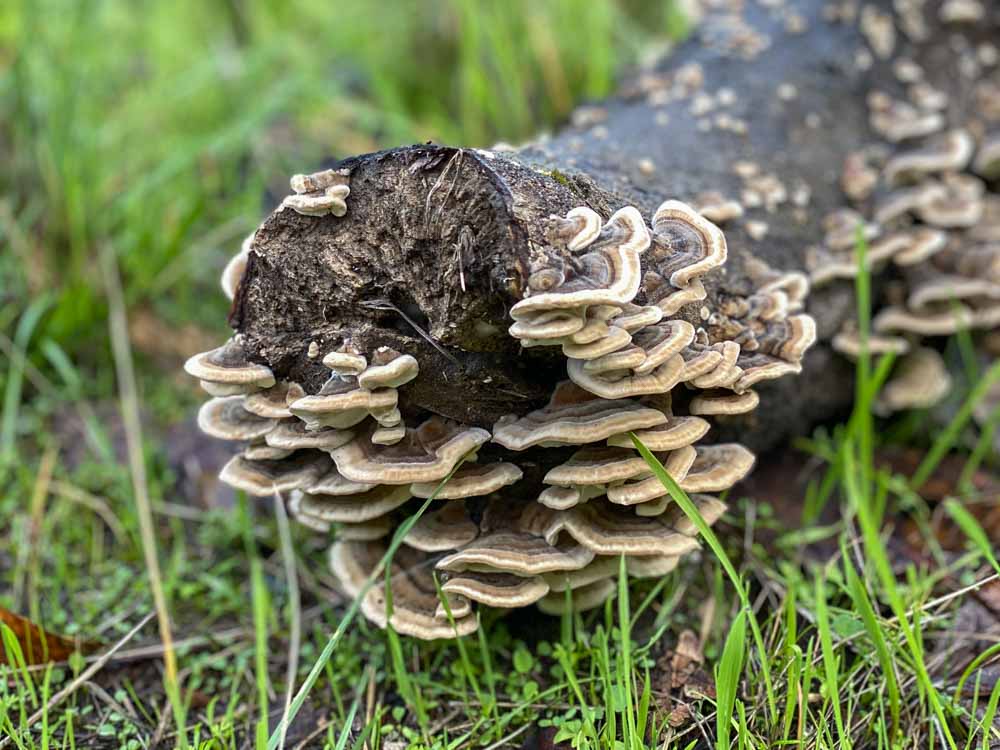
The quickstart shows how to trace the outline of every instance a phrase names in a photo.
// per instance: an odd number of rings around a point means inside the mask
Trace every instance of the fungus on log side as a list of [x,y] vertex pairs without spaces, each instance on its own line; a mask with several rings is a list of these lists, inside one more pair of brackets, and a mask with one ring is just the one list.
[[[596,110],[601,117],[517,150],[412,146],[345,159],[324,172],[293,177],[292,194],[258,229],[222,282],[235,295],[230,320],[237,333],[227,346],[191,359],[187,369],[217,399],[203,410],[203,424],[221,438],[251,442],[222,476],[251,492],[292,491],[291,510],[306,525],[338,535],[330,563],[346,591],[356,595],[388,536],[427,496],[437,499],[402,547],[415,570],[393,568],[401,582],[397,629],[423,638],[449,635],[447,615],[429,594],[428,571],[436,569],[463,633],[474,627],[473,606],[562,608],[567,590],[575,609],[597,606],[614,592],[610,560],[624,554],[630,575],[663,575],[698,546],[696,531],[640,461],[628,433],[638,433],[713,523],[725,508],[715,497],[751,471],[755,455],[842,411],[854,393],[848,357],[869,348],[907,353],[881,407],[924,405],[947,389],[942,361],[921,339],[951,332],[960,324],[986,329],[1000,325],[997,249],[1000,244],[1000,199],[995,192],[1000,91],[995,54],[983,53],[999,22],[991,7],[973,25],[939,2],[904,4],[803,1],[793,8],[750,5],[711,15],[671,59],[638,74]],[[876,338],[863,342],[852,324],[857,235],[870,245],[866,268],[875,274]],[[381,593],[367,594],[362,610],[378,625],[387,621]],[[957,297],[962,311],[958,321],[944,303]]]

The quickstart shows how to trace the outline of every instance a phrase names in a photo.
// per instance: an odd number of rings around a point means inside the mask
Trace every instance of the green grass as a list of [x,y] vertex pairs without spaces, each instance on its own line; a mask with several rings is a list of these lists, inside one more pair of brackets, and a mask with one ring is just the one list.
[[[935,650],[977,585],[1000,573],[996,546],[969,511],[971,478],[979,467],[997,468],[989,449],[1000,415],[977,433],[968,416],[1000,368],[977,364],[967,333],[953,344],[967,371],[961,405],[933,440],[908,439],[927,456],[913,477],[892,476],[875,460],[892,432],[873,420],[869,408],[893,366],[892,358],[859,360],[855,411],[844,425],[800,443],[825,470],[801,499],[802,521],[791,529],[764,497],[750,507],[734,496],[723,524],[710,530],[691,501],[641,445],[639,449],[704,538],[705,550],[660,581],[628,582],[621,569],[615,599],[594,612],[531,624],[484,611],[477,636],[425,645],[372,627],[332,591],[322,540],[273,516],[269,502],[201,507],[178,501],[178,465],[168,460],[173,424],[189,417],[199,394],[172,378],[182,356],[172,348],[134,351],[139,409],[131,409],[131,448],[127,456],[117,389],[113,363],[131,359],[123,317],[108,302],[100,253],[121,269],[123,307],[133,315],[150,310],[165,342],[204,329],[217,339],[226,313],[217,273],[261,215],[264,191],[323,158],[427,139],[477,145],[524,139],[564,120],[576,102],[604,95],[644,46],[684,32],[672,4],[568,0],[496,2],[406,0],[374,16],[361,4],[148,2],[138,10],[122,0],[77,3],[16,1],[0,7],[0,187],[0,606],[32,615],[50,630],[114,644],[156,608],[147,557],[152,533],[176,651],[178,690],[168,697],[161,675],[162,651],[135,651],[139,638],[50,711],[46,705],[91,664],[81,656],[47,668],[29,667],[3,627],[0,636],[15,665],[0,668],[0,742],[23,750],[107,746],[138,750],[158,735],[165,747],[229,748],[294,746],[309,734],[325,748],[517,746],[536,730],[579,748],[987,747],[1000,739],[994,724],[1000,691],[979,685],[998,648],[984,648],[956,675],[941,666]],[[705,673],[715,680],[715,695],[681,694],[694,718],[674,727],[662,689],[663,661],[685,628],[704,635]],[[920,487],[946,457],[966,456],[956,496],[942,506],[970,542],[964,552],[945,555],[930,533]],[[921,523],[929,560],[902,566],[886,552],[894,521],[909,516]],[[858,318],[867,334],[871,285],[864,274],[858,279]],[[149,496],[149,519],[136,506],[135,480]],[[835,552],[822,560],[806,552],[820,545]],[[151,625],[140,642],[158,642]]]

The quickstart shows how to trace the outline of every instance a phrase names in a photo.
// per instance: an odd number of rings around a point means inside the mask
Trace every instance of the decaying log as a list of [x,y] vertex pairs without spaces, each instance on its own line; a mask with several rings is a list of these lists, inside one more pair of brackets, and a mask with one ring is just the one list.
[[[928,39],[914,42],[904,30],[909,22],[889,4],[828,3],[812,1],[713,13],[690,40],[654,70],[642,72],[626,83],[618,97],[578,112],[576,125],[518,151],[415,146],[345,159],[338,167],[350,170],[350,208],[345,216],[306,217],[289,210],[274,212],[256,233],[250,263],[230,320],[245,335],[248,351],[279,373],[316,389],[329,373],[307,353],[312,341],[324,352],[347,332],[365,349],[384,344],[416,355],[423,365],[421,378],[408,389],[404,401],[427,411],[487,427],[503,414],[542,404],[564,372],[562,355],[548,347],[523,350],[507,333],[509,309],[524,289],[529,245],[544,241],[545,218],[587,204],[606,217],[623,205],[636,205],[646,218],[667,197],[693,202],[706,192],[743,202],[743,218],[723,224],[731,255],[725,269],[707,278],[708,299],[681,312],[691,321],[723,291],[746,295],[754,289],[744,265],[753,256],[780,270],[804,270],[807,248],[822,244],[824,216],[848,204],[840,185],[845,158],[886,139],[870,129],[869,97],[874,91],[905,98],[906,84],[898,80],[901,61],[921,67],[924,82],[948,95],[947,124],[962,127],[977,116],[977,86],[996,78],[996,69],[979,62],[977,75],[969,76],[970,62],[995,33],[996,18],[958,25],[940,23],[940,3],[912,3],[928,27]],[[852,366],[827,344],[855,308],[850,283],[812,290],[807,307],[818,323],[820,343],[809,352],[802,377],[777,381],[761,388],[762,405],[739,428],[740,440],[758,449],[770,447],[843,409],[852,397]],[[886,19],[895,39],[885,60],[859,30],[862,17],[878,29],[870,14]]]
[[[458,466],[444,495],[405,539],[406,553],[394,561],[395,628],[427,639],[475,629],[470,603],[559,611],[570,588],[575,608],[594,607],[613,593],[617,556],[625,555],[631,576],[662,576],[697,545],[695,531],[633,448],[628,432],[636,431],[712,523],[725,507],[711,494],[726,491],[749,472],[755,457],[845,412],[854,394],[852,358],[863,348],[854,323],[858,239],[865,240],[876,308],[869,350],[902,355],[877,407],[886,411],[930,404],[947,392],[950,380],[939,350],[943,336],[963,327],[989,331],[1000,326],[1000,52],[995,45],[1000,9],[980,0],[717,2],[695,34],[666,60],[629,78],[614,99],[577,110],[570,128],[518,149],[417,145],[343,159],[327,170],[292,178],[292,193],[247,242],[224,276],[236,336],[226,347],[191,358],[186,368],[214,396],[198,417],[209,434],[249,444],[223,471],[223,480],[257,495],[292,490],[291,513],[322,532],[339,524],[330,562],[346,591],[356,596],[402,516]],[[457,625],[449,627],[430,578],[431,562],[441,574]],[[377,587],[364,598],[364,614],[384,626],[387,610]]]

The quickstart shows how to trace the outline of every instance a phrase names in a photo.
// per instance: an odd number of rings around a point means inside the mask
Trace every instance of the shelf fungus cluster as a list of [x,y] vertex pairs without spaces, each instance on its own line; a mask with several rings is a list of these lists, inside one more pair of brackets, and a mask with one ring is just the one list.
[[[711,524],[725,511],[719,496],[750,472],[755,458],[743,445],[710,441],[710,417],[746,414],[757,406],[756,384],[796,372],[815,336],[813,319],[800,312],[809,286],[805,276],[758,269],[759,288],[750,296],[722,295],[714,309],[699,307],[707,295],[701,279],[727,261],[726,239],[715,225],[682,202],[666,201],[647,223],[637,209],[625,206],[606,219],[587,206],[547,219],[544,246],[533,244],[520,298],[510,306],[509,334],[525,348],[546,347],[566,373],[545,404],[503,416],[492,425],[467,425],[410,407],[406,392],[421,375],[421,361],[384,345],[364,351],[348,335],[325,351],[309,351],[328,371],[326,382],[309,393],[303,385],[276,378],[272,370],[249,356],[239,333],[221,348],[192,357],[185,367],[213,397],[199,411],[199,425],[209,434],[244,446],[220,473],[225,482],[252,495],[285,494],[294,518],[333,539],[329,554],[331,569],[349,595],[362,596],[362,611],[373,622],[422,639],[467,634],[478,626],[474,607],[513,608],[534,605],[547,612],[596,607],[613,595],[622,556],[630,576],[662,576],[698,547],[697,531],[632,444],[632,432],[650,449]],[[405,537],[388,570],[394,607],[387,617],[384,579],[361,594],[401,523],[431,496],[433,501]],[[295,194],[324,199],[346,176],[297,177]],[[235,264],[222,285],[231,291],[240,285]]]
[[[925,104],[919,115],[913,104],[899,103],[891,107],[881,96],[869,101],[876,130],[886,136],[887,118],[892,117],[893,147],[873,146],[867,156],[857,152],[847,159],[841,185],[854,206],[827,216],[825,245],[811,254],[811,276],[814,285],[855,277],[860,266],[856,249],[858,236],[864,236],[868,269],[888,271],[884,285],[885,304],[874,316],[867,349],[874,355],[893,352],[899,360],[876,405],[883,413],[934,405],[950,391],[951,381],[944,362],[931,340],[967,329],[976,333],[1000,327],[1000,196],[994,190],[1000,159],[997,145],[1000,135],[978,128],[945,130],[943,115]],[[833,347],[848,357],[857,358],[862,344],[855,322],[849,320],[833,340]],[[936,114],[933,127],[915,126],[929,112]]]

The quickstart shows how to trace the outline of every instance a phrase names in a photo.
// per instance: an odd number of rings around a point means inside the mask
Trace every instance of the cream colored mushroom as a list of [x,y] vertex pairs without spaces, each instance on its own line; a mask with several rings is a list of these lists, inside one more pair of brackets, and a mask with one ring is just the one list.
[[224,440],[237,441],[250,441],[263,437],[276,426],[277,420],[260,417],[246,410],[243,396],[230,396],[232,397],[214,398],[204,403],[198,413],[197,422],[200,429],[208,435]]
[[347,478],[362,482],[393,484],[406,484],[441,480],[468,454],[490,439],[489,432],[478,428],[470,428],[436,417],[428,420],[415,430],[408,429],[406,438],[395,445],[385,447],[373,445],[368,435],[363,433],[350,442],[330,452],[340,474]]
[[602,440],[613,435],[631,430],[652,427],[666,422],[668,417],[658,410],[628,400],[614,401],[597,398],[571,383],[563,382],[557,386],[547,406],[520,418],[512,417],[501,418],[494,427],[493,441],[509,449],[520,451],[535,445],[581,445]]

